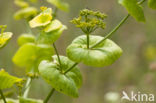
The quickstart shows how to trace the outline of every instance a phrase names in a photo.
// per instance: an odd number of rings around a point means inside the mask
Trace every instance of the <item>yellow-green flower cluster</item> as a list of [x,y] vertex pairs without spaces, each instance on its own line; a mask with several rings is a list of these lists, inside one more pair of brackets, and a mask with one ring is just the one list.
[[106,26],[104,22],[104,20],[107,16],[105,14],[98,11],[94,11],[86,9],[85,9],[81,11],[79,17],[77,18],[75,18],[71,21],[74,25],[75,23],[77,27],[81,28],[83,32],[88,33],[90,33],[94,31],[98,28],[100,28],[105,29],[105,25]]
[[47,33],[53,31],[63,28],[65,29],[66,27],[63,25],[62,24],[59,20],[55,19],[53,19],[52,13],[52,9],[51,8],[41,7],[42,12],[40,13],[31,20],[29,22],[30,27],[33,28],[40,27],[44,30],[43,31]]

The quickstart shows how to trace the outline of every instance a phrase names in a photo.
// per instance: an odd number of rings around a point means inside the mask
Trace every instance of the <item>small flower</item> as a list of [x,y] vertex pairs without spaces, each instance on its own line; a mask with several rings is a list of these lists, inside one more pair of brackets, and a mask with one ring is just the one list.
[[81,11],[80,10],[80,14],[78,18],[74,18],[71,22],[74,24],[76,24],[76,27],[81,28],[81,29],[84,33],[89,34],[94,31],[98,28],[100,28],[105,29],[105,25],[106,26],[103,20],[107,17],[105,14],[98,11],[94,11],[86,9],[85,9]]

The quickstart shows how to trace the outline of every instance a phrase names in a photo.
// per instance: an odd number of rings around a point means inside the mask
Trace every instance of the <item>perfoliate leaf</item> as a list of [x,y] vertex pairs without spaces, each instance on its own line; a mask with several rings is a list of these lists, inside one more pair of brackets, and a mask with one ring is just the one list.
[[[14,99],[8,98],[6,98],[7,103],[19,103],[19,101]],[[4,103],[4,101],[2,100],[0,100],[0,103]]]
[[[87,49],[87,45],[86,36],[83,35],[78,37],[73,41],[71,45],[69,45],[66,51],[67,51],[67,54],[70,59],[76,62],[82,62],[87,65],[97,67],[101,67],[111,65],[113,63],[121,56],[122,52],[121,48],[112,41],[108,39],[107,39],[104,41],[99,45],[92,49]],[[97,36],[90,36],[90,46],[92,46],[98,42],[99,41],[103,39],[103,37]]]
[[2,34],[0,34],[0,48],[4,47],[8,42],[11,38],[13,34],[10,32],[5,32]]
[[119,3],[125,7],[130,15],[134,17],[137,21],[144,22],[145,22],[144,11],[143,13],[142,7],[138,4],[137,0],[119,0]]
[[156,9],[156,0],[148,0],[148,4],[150,8],[155,9]]
[[45,32],[41,33],[37,41],[40,43],[48,44],[52,44],[53,43],[60,37],[62,33],[67,27],[63,25],[61,28],[47,33]]
[[61,64],[61,65],[60,67],[56,54],[54,57],[53,55],[53,60],[52,62],[48,61],[45,60],[40,63],[39,67],[39,71],[41,75],[47,83],[51,85],[56,90],[67,95],[74,97],[78,97],[78,88],[81,86],[82,82],[82,77],[80,72],[78,68],[79,67],[75,67],[70,71],[65,74],[63,73],[67,70],[75,63],[67,58],[68,57],[60,56]]
[[38,15],[32,19],[29,23],[30,27],[32,28],[45,26],[51,22],[52,18],[52,10],[53,9],[49,8],[43,11]]
[[19,99],[20,102],[18,103],[43,103],[43,101],[42,100],[38,100],[29,98],[25,98],[21,97]]
[[51,57],[54,53],[54,52],[53,48],[49,45],[41,44],[27,43],[23,45],[22,45],[16,53],[13,58],[13,62],[20,67],[24,67],[28,69],[26,70],[29,71],[38,72],[38,64],[41,62],[39,61],[45,60],[49,60],[53,59]]
[[60,29],[60,27],[61,29],[63,25],[62,24],[60,21],[55,19],[56,20],[53,20],[50,24],[46,26],[44,30],[45,32],[49,32]]
[[7,72],[6,73],[4,69],[1,69],[0,72],[0,89],[4,89],[12,87],[14,84],[22,81],[22,79],[9,75]]
[[14,14],[14,18],[17,20],[23,19],[27,19],[28,20],[34,17],[37,13],[38,12],[36,8],[32,7],[26,7],[28,8],[24,8],[18,11]]
[[22,8],[25,8],[29,6],[29,4],[23,0],[15,0],[14,3],[18,6]]
[[58,8],[62,10],[67,12],[68,10],[69,12],[69,7],[68,3],[67,3],[62,0],[48,0],[46,1],[54,5]]
[[34,36],[30,34],[23,34],[19,36],[18,41],[18,43],[21,47],[23,44],[30,43],[34,43],[35,41],[35,36]]

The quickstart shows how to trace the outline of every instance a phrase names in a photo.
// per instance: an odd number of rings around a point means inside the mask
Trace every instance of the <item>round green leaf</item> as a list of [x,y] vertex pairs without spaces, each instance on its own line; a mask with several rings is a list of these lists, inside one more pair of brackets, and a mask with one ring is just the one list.
[[46,26],[44,30],[45,32],[49,32],[57,30],[61,28],[62,28],[63,25],[62,24],[59,20],[55,19],[56,20],[53,20],[50,24]]
[[54,43],[61,35],[62,33],[67,27],[63,25],[61,28],[47,33],[45,32],[41,33],[39,37],[38,38],[37,42],[39,43],[50,44]]
[[156,0],[148,0],[148,4],[150,8],[155,9],[156,9]]
[[30,27],[33,28],[38,27],[45,26],[51,22],[52,18],[52,10],[53,9],[49,8],[45,10],[35,17],[29,22]]
[[141,22],[145,22],[144,11],[143,13],[142,7],[138,4],[137,0],[119,0],[119,4],[123,5],[127,10],[131,16],[133,16],[136,20]]
[[0,34],[0,48],[4,47],[8,42],[11,38],[13,34],[10,32],[5,32],[2,34]]
[[40,61],[45,60],[49,60],[53,59],[51,57],[54,53],[54,51],[52,47],[53,46],[42,44],[27,43],[23,45],[22,45],[16,53],[13,58],[13,62],[17,65],[21,67],[24,67],[28,69],[28,71],[31,71],[38,72],[38,63],[39,65]]
[[14,14],[14,18],[17,20],[24,19],[28,19],[28,20],[35,16],[37,13],[37,9],[33,7],[27,7],[29,8],[24,8],[18,11]]
[[[104,41],[99,45],[92,49],[87,49],[87,45],[86,36],[84,35],[82,36],[80,36],[75,39],[72,43],[72,44],[68,46],[67,50],[67,54],[70,59],[76,62],[82,62],[87,65],[91,66],[100,67],[111,65],[113,63],[121,56],[122,52],[121,48],[112,41],[108,39],[107,39]],[[99,41],[103,39],[103,37],[97,36],[90,36],[90,46],[92,46],[98,42]]]
[[54,5],[58,8],[64,11],[69,11],[69,7],[68,3],[67,3],[62,0],[48,0],[46,1]]
[[21,97],[19,99],[20,102],[18,103],[43,103],[43,101],[42,100],[38,100],[29,98],[25,98]]
[[35,36],[34,36],[30,34],[23,34],[19,36],[18,41],[18,43],[21,47],[23,44],[30,43],[34,43],[35,41]]
[[61,62],[61,66],[60,66],[58,61],[57,56],[53,56],[53,60],[52,62],[48,61],[45,60],[40,63],[39,67],[39,71],[41,75],[47,83],[51,85],[56,90],[67,95],[74,97],[78,97],[78,88],[81,86],[82,82],[82,77],[80,72],[78,68],[79,67],[75,67],[70,71],[65,74],[63,73],[67,70],[74,64],[74,62],[70,60],[66,57],[62,56],[60,56]]
[[22,81],[22,79],[9,75],[7,72],[6,73],[4,69],[1,69],[0,72],[0,89],[4,89],[12,87],[14,84]]

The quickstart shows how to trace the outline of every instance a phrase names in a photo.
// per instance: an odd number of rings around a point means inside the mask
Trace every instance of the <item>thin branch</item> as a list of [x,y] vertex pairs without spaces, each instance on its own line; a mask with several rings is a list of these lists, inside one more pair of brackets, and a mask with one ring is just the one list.
[[58,11],[57,7],[56,7],[52,15],[53,15],[53,18],[54,20],[57,16],[57,11]]
[[4,95],[3,94],[2,90],[0,90],[0,93],[2,98],[4,102],[4,103],[8,103],[7,102]]
[[25,90],[23,96],[25,99],[27,97],[31,86],[32,79],[29,77],[27,80],[25,87]]
[[112,36],[112,34],[118,30],[122,25],[123,24],[124,24],[126,20],[130,17],[129,13],[128,15],[124,17],[118,25],[111,31],[101,40],[92,46],[90,47],[93,48],[100,44],[108,38]]
[[60,57],[57,49],[55,43],[53,43],[53,46],[55,50],[55,52],[57,56],[59,63],[61,71],[62,71],[62,67]]
[[146,1],[147,0],[141,0],[141,1],[137,3],[140,5]]
[[66,69],[68,70],[64,72],[64,74],[68,73],[70,71],[77,65],[78,65],[78,63],[74,63],[69,69]]
[[45,100],[44,99],[44,103],[48,103],[48,102],[50,98],[54,93],[55,89],[53,87],[52,89],[49,93]]
[[[101,40],[94,45],[90,47],[92,48],[96,47],[98,45],[108,38],[111,37],[113,33],[117,31],[122,25],[123,24],[124,24],[126,20],[130,17],[130,14],[127,15],[127,16],[123,18],[119,24],[111,31]],[[147,0],[141,0],[141,1],[137,3],[140,5],[146,1]]]
[[89,47],[90,41],[89,43],[90,39],[89,34],[86,34],[87,38],[87,49],[89,49]]

